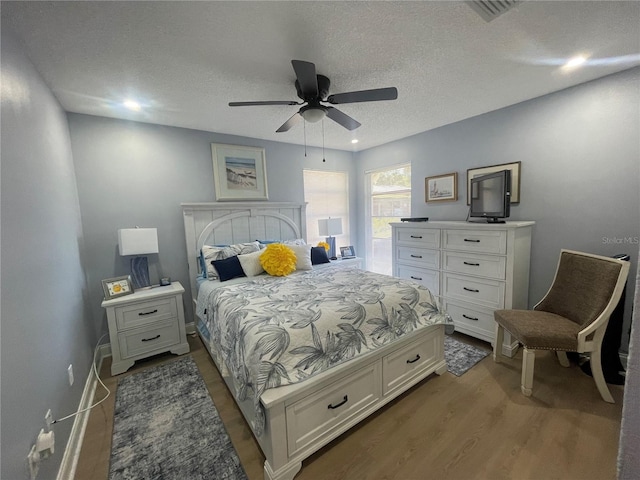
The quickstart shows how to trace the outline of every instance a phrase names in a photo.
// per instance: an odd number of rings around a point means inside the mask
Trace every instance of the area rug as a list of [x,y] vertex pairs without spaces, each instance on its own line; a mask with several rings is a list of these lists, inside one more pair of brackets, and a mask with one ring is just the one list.
[[116,395],[112,447],[109,480],[159,479],[166,480],[205,480],[247,480],[246,475],[197,367],[193,359],[188,356],[173,362],[156,366],[119,380]]
[[457,376],[461,376],[481,360],[487,356],[490,352],[462,342],[454,338],[449,335],[445,335],[445,360],[447,364],[448,371]]

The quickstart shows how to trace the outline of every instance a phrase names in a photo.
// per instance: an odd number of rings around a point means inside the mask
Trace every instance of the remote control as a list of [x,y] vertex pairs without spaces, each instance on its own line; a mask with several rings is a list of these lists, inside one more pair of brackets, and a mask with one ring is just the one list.
[[429,218],[427,217],[415,217],[411,218],[401,218],[400,220],[403,222],[424,222],[429,220]]

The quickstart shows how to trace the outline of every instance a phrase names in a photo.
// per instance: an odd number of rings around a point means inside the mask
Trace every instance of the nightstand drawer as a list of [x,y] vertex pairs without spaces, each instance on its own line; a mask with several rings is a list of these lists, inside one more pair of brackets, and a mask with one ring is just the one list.
[[122,358],[133,357],[180,343],[180,338],[178,325],[175,318],[168,321],[163,322],[155,328],[143,328],[132,330],[118,334],[118,340],[120,348],[120,353]]
[[115,310],[118,331],[158,322],[172,318],[177,316],[177,309],[176,302],[174,297],[155,299],[155,300],[116,307]]

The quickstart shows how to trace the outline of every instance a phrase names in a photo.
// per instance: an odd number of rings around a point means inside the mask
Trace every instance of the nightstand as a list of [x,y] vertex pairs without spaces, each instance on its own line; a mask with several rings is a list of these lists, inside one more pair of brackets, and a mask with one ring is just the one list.
[[156,286],[150,289],[136,291],[132,294],[105,301],[100,305],[106,309],[112,355],[111,374],[116,375],[122,373],[129,369],[137,360],[168,351],[178,355],[190,352],[186,336],[182,296],[185,288],[177,281],[167,286]]
[[339,257],[337,260],[332,260],[331,263],[332,266],[338,267],[343,266],[341,267],[358,268],[362,268],[363,259],[359,257],[347,258],[343,259]]

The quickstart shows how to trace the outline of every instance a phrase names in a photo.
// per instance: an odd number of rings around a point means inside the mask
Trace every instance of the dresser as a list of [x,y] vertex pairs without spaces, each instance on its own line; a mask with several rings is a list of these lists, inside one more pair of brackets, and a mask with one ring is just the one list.
[[[495,335],[495,325],[493,311],[497,309],[528,309],[528,299],[530,255],[532,229],[535,223],[530,221],[518,221],[495,224],[447,221],[392,223],[393,269],[394,276],[417,281],[429,288],[440,300],[443,306],[453,318],[456,331],[493,343]],[[518,344],[505,332],[503,351],[505,355],[513,356],[517,350]]]
[[103,301],[101,306],[106,309],[112,355],[111,373],[114,375],[122,373],[129,369],[137,360],[168,351],[177,354],[188,353],[190,349],[186,338],[183,303],[182,296],[185,288],[178,282],[174,282],[170,285],[154,287],[150,289],[137,291],[133,294]]

